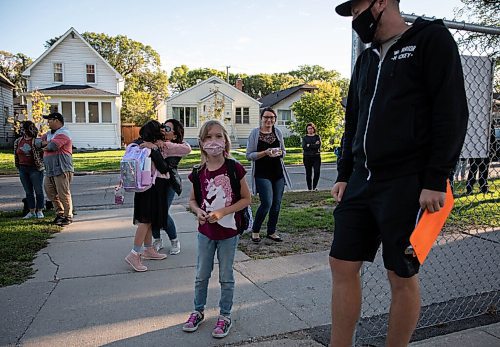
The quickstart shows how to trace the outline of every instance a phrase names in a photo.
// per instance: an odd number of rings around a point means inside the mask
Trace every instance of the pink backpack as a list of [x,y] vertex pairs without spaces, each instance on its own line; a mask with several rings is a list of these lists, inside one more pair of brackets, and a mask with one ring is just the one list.
[[121,180],[120,183],[127,192],[143,192],[149,189],[155,182],[157,172],[151,160],[150,156],[151,150],[147,148],[141,148],[138,144],[132,143],[127,146],[124,155],[120,163],[120,176]]

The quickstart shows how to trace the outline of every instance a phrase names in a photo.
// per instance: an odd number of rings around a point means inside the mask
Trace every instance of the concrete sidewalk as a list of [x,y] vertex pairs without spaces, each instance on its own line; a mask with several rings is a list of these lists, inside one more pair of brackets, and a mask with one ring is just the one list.
[[458,346],[463,347],[496,347],[500,346],[500,323],[499,323],[489,325],[461,331],[445,335],[435,337],[421,341],[411,343],[410,346],[415,347],[432,347],[436,346],[443,347],[454,347]]
[[193,292],[196,256],[196,225],[194,217],[178,204],[172,211],[179,233],[182,249],[181,253],[161,261],[146,261],[150,271],[143,273],[133,273],[123,259],[131,247],[135,229],[131,223],[132,210],[128,208],[96,211],[82,211],[71,225],[58,234],[39,255],[35,262],[37,272],[34,278],[24,284],[0,289],[0,310],[5,313],[0,320],[0,345],[19,343],[26,346],[90,346],[111,344],[137,346],[146,346],[157,344],[164,346],[211,346],[250,340],[255,337],[274,335],[308,328],[328,323],[329,288],[330,284],[327,253],[311,254],[255,261],[238,251],[235,265],[236,287],[233,311],[234,326],[229,336],[221,341],[210,337],[218,313],[216,309],[219,297],[218,273],[216,267],[210,285],[205,321],[197,332],[189,334],[182,331],[181,326],[193,308]]
[[[135,229],[132,223],[132,208],[80,211],[74,223],[55,236],[47,247],[40,252],[35,262],[36,276],[22,285],[0,288],[0,310],[3,314],[0,318],[0,345],[47,346],[86,346],[109,345],[132,346],[216,346],[227,344],[258,346],[322,346],[307,333],[292,333],[327,325],[330,321],[330,271],[328,265],[328,252],[314,253],[259,260],[252,260],[242,253],[237,251],[235,266],[236,287],[232,317],[235,322],[230,334],[222,340],[212,339],[211,334],[218,313],[217,308],[220,293],[216,266],[210,284],[205,321],[197,332],[188,334],[180,329],[192,308],[196,255],[196,222],[193,215],[187,212],[183,206],[174,205],[171,212],[176,223],[182,248],[181,253],[161,261],[146,261],[150,270],[144,273],[133,273],[123,259],[131,248]],[[414,343],[413,346],[500,346],[500,323]],[[327,341],[328,337],[326,332],[321,341]]]

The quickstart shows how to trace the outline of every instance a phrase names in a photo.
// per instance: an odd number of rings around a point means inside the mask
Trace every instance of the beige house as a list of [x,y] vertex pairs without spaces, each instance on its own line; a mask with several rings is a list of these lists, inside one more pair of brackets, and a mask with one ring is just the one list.
[[238,79],[236,87],[215,76],[213,76],[167,99],[158,106],[157,110],[158,120],[163,123],[166,119],[173,118],[179,120],[185,127],[185,139],[192,145],[198,145],[198,134],[201,126],[205,120],[218,117],[224,123],[233,143],[245,146],[250,132],[254,128],[259,126],[259,113],[260,103],[242,91],[242,82]]

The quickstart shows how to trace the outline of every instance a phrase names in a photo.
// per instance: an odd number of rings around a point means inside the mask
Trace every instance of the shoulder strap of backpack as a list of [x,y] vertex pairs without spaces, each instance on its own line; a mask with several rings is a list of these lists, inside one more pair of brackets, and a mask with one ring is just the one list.
[[225,163],[227,167],[227,171],[230,179],[231,187],[232,190],[237,200],[241,199],[241,185],[239,180],[237,176],[236,168],[236,164],[235,160],[229,158],[225,158]]
[[201,184],[199,175],[200,165],[195,165],[192,170],[192,182],[194,191],[195,199],[199,207],[201,207],[202,199]]

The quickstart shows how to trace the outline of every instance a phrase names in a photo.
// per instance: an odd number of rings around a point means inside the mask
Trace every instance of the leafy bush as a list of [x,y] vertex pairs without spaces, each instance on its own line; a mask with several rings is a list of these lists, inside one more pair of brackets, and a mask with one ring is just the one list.
[[288,137],[286,137],[284,138],[284,142],[285,148],[294,147],[301,147],[301,138],[297,135],[292,135]]

